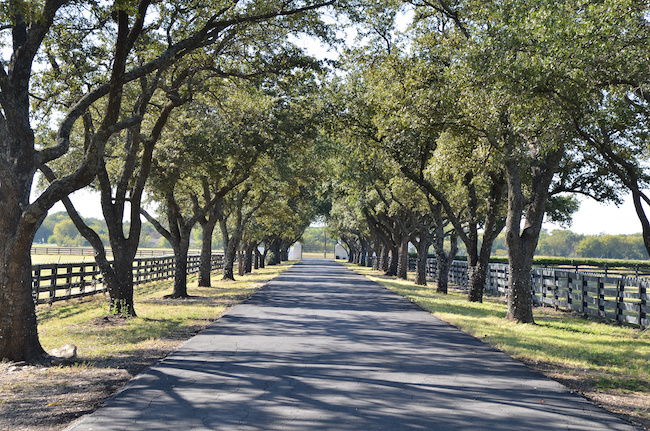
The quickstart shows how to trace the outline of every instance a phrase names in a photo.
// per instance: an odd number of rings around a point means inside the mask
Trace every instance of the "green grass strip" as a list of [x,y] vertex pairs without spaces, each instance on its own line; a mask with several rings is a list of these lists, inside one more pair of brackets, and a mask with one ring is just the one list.
[[537,307],[534,313],[536,324],[518,324],[505,319],[506,305],[502,299],[485,298],[483,303],[469,303],[464,293],[459,292],[446,294],[435,293],[435,285],[426,287],[416,285],[412,282],[386,277],[369,268],[348,265],[349,267],[408,299],[447,322],[516,358],[544,369],[552,369],[556,378],[567,380],[578,379],[583,384],[599,390],[614,389],[620,391],[630,391],[650,395],[650,336],[647,330],[643,331],[629,326],[583,318],[573,313],[558,312],[551,308]]

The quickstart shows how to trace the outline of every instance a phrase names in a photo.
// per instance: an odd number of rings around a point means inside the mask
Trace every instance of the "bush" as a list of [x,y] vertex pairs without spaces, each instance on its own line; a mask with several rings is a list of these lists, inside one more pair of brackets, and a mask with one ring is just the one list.
[[266,256],[266,265],[274,265],[277,263],[275,254],[271,251],[269,251]]

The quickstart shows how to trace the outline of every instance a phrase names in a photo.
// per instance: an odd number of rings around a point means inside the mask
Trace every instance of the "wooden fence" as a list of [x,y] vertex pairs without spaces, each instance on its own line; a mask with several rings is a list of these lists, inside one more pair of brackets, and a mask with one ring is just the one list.
[[[31,255],[63,255],[86,256],[94,256],[94,249],[91,247],[69,247],[47,246],[31,246]],[[136,257],[143,257],[166,256],[173,254],[173,249],[138,249],[136,253]],[[112,250],[107,246],[106,251],[107,256],[112,256]],[[190,250],[191,253],[198,253],[200,250]]]
[[[107,288],[103,283],[102,276],[95,262],[87,263],[38,264],[32,266],[32,293],[36,304],[52,303],[56,301],[82,297],[106,292]],[[174,255],[148,258],[139,258],[134,261],[133,270],[133,277],[134,285],[153,281],[174,278],[175,260]],[[199,269],[200,255],[188,255],[188,273],[196,273]],[[212,254],[211,270],[218,270],[223,268],[223,254]]]
[[[650,287],[650,279],[610,275],[602,275],[578,272],[561,269],[538,267],[531,271],[533,299],[536,305],[544,305],[570,311],[575,311],[587,315],[599,316],[638,325],[644,328],[650,326],[648,298],[648,291]],[[507,264],[490,264],[484,290],[507,296],[509,268]],[[467,289],[468,283],[468,262],[454,261],[450,267],[449,282]],[[437,277],[436,259],[429,258],[427,262],[427,277],[435,281]],[[415,269],[415,260],[409,266]]]

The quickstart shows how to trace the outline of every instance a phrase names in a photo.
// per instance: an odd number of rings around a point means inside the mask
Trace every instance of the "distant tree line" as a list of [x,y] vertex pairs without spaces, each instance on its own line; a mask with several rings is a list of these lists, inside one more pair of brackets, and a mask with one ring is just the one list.
[[[301,241],[303,248],[303,252],[323,252],[325,240],[326,227],[309,226],[302,235]],[[329,235],[327,237],[327,252],[332,253],[337,242],[337,238]]]
[[[54,244],[65,247],[72,246],[90,246],[90,244],[79,232],[70,218],[67,213],[62,211],[48,215],[41,226],[36,233],[33,243],[40,244]],[[144,222],[140,239],[140,247],[147,248],[170,248],[169,243],[155,229],[152,225]],[[84,218],[84,221],[96,231],[104,244],[109,246],[109,238],[106,223],[103,219],[89,218]]]
[[[575,233],[570,230],[554,230],[550,232],[543,230],[540,235],[538,246],[536,252],[536,256],[549,256],[566,257],[647,260],[649,257],[644,245],[642,234],[618,235],[603,234],[595,235],[584,235]],[[493,244],[493,256],[506,256],[505,234],[500,234]]]

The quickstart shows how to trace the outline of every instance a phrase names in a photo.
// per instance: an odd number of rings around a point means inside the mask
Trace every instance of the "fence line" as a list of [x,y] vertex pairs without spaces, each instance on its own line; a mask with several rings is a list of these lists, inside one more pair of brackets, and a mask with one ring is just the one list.
[[[83,297],[106,292],[108,287],[103,283],[103,278],[96,263],[82,263],[38,264],[32,266],[32,294],[36,304],[52,303],[57,301]],[[133,281],[134,285],[165,279],[174,278],[175,256],[161,256],[161,257],[139,258],[134,260],[133,269]],[[188,255],[188,261],[187,270],[188,274],[199,272],[200,255]],[[223,269],[223,254],[212,254],[211,267],[212,271]]]
[[[536,305],[545,305],[569,311],[575,311],[583,314],[604,317],[645,327],[650,326],[648,297],[650,279],[611,275],[601,275],[549,268],[534,267],[531,272],[533,299]],[[503,296],[507,295],[509,268],[507,264],[493,264],[489,265],[484,289],[489,292],[494,292]],[[468,285],[468,263],[463,261],[452,261],[449,274],[449,282],[466,289]],[[428,258],[426,268],[427,278],[437,281],[437,268],[436,259]],[[410,259],[409,267],[415,269],[415,259]]]
[[[69,247],[47,246],[31,246],[31,255],[63,255],[86,256],[94,256],[94,249],[91,247]],[[138,249],[136,253],[136,257],[148,257],[165,256],[173,254],[173,249]],[[106,250],[106,256],[113,256],[112,251],[109,246]],[[200,252],[200,250],[190,250],[191,253]]]

